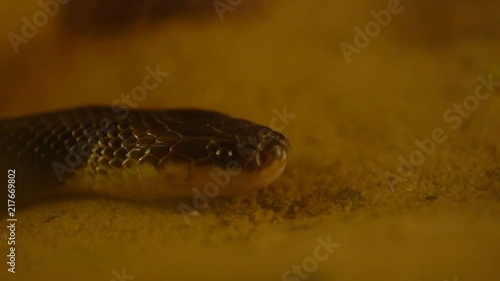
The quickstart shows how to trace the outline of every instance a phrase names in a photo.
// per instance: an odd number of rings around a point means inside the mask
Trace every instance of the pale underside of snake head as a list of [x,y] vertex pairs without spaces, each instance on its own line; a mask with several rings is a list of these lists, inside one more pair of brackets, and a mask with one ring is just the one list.
[[264,126],[211,111],[191,109],[159,110],[131,110],[123,108],[95,107],[86,107],[3,121],[0,128],[8,137],[2,136],[0,142],[18,157],[23,158],[19,163],[29,162],[37,167],[51,167],[43,172],[52,172],[66,191],[71,192],[100,194],[132,199],[157,199],[169,197],[190,197],[201,191],[208,197],[231,195],[266,187],[283,172],[291,151],[290,143],[282,134]]

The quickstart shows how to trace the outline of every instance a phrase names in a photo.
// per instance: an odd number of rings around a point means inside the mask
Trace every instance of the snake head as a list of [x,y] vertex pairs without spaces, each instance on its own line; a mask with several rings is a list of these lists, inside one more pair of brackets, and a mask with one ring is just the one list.
[[[192,157],[196,160],[191,170],[193,175],[205,175],[224,174],[224,178],[229,178],[227,188],[221,188],[221,195],[229,195],[262,188],[269,185],[273,181],[280,176],[283,171],[291,153],[291,145],[284,135],[267,127],[242,119],[235,119],[226,115],[202,111],[197,116],[206,116],[203,127],[191,122],[185,122],[183,128],[188,127],[197,132],[193,139],[210,140],[205,145],[207,154],[202,157]],[[201,178],[194,181],[202,185],[207,182],[214,181],[210,178]],[[190,153],[184,150],[186,154]]]
[[[217,184],[220,195],[230,195],[258,189],[265,187],[281,175],[291,152],[290,142],[280,133],[269,128],[246,120],[233,118],[227,115],[209,111],[188,109],[181,109],[157,113],[145,121],[143,115],[139,125],[134,125],[132,129],[135,141],[130,143],[136,146],[127,154],[133,164],[137,163],[140,169],[147,171],[149,166],[151,171],[141,173],[143,181],[146,176],[150,179],[146,185],[158,186],[162,193],[168,193],[168,196],[185,196],[190,194],[193,187],[199,187],[208,188]],[[132,119],[128,121],[135,124],[139,123]],[[159,171],[160,177],[154,172]]]
[[252,123],[248,121],[235,118],[234,123],[241,127],[232,131],[224,127],[224,132],[231,132],[232,136],[228,138],[225,138],[212,141],[207,147],[212,152],[210,157],[215,164],[216,168],[225,173],[225,175],[230,175],[227,187],[221,190],[221,195],[229,195],[263,188],[267,186],[281,175],[291,154],[291,145],[284,135],[267,127]]

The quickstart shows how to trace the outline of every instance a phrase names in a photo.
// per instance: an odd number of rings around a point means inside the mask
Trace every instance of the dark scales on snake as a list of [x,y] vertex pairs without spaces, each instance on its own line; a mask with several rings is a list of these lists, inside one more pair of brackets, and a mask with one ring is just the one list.
[[159,199],[171,197],[192,197],[192,189],[214,181],[214,177],[226,173],[228,180],[220,190],[221,197],[266,187],[280,175],[284,169],[291,150],[290,143],[282,134],[264,126],[216,112],[195,109],[141,110],[94,106],[49,112],[0,121],[0,150],[3,169],[15,169],[18,179],[25,177],[28,184],[18,186],[17,192],[42,193],[50,190],[65,193],[97,194],[130,199]]

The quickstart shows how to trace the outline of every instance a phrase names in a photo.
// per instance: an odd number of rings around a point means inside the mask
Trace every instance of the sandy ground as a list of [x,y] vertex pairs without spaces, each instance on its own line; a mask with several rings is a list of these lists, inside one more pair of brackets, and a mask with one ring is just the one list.
[[[374,18],[369,12],[388,8],[388,1],[362,1],[354,4],[302,0],[284,4],[241,3],[220,17],[211,5],[199,12],[180,11],[146,20],[135,14],[111,24],[100,22],[91,8],[74,20],[75,6],[65,5],[30,39],[14,48],[6,37],[0,42],[1,92],[0,116],[5,117],[84,104],[110,105],[143,81],[147,65],[171,73],[137,105],[141,107],[198,107],[216,110],[269,125],[284,108],[292,116],[283,123],[283,132],[291,141],[295,152],[284,174],[266,190],[236,197],[211,199],[210,207],[184,217],[177,206],[182,203],[193,206],[192,198],[154,202],[133,202],[96,197],[56,199],[17,210],[16,246],[16,274],[9,273],[4,261],[0,280],[327,280],[331,281],[368,280],[496,280],[500,274],[500,86],[482,86],[478,98],[473,97],[482,79],[500,81],[500,36],[496,1],[486,1],[480,5],[465,1],[445,1],[438,5],[428,0],[403,2],[386,27],[346,59],[339,45],[341,41],[354,46],[355,26],[363,28]],[[2,2],[0,34],[22,33],[22,17],[31,18],[40,8],[35,1],[22,3],[11,0]],[[3,229],[0,249],[2,259],[7,261],[7,232]],[[400,167],[402,161],[412,161],[414,168]],[[416,143],[427,142],[427,153]],[[456,109],[466,101],[462,114]],[[2,210],[2,224],[7,224]]]

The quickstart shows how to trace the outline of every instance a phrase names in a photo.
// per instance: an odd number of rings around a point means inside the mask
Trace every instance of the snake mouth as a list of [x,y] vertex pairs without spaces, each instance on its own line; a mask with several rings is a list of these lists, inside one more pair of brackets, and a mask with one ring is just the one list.
[[245,174],[240,177],[236,177],[231,184],[221,195],[226,196],[262,189],[268,186],[281,176],[286,166],[286,159],[282,159],[278,161],[275,161],[270,165],[258,172],[251,173]]
[[258,168],[252,170],[244,171],[240,174],[233,177],[227,187],[219,193],[222,196],[228,196],[245,192],[258,190],[264,188],[274,182],[284,171],[288,160],[291,154],[291,147],[290,142],[286,139],[278,139],[278,144],[270,146],[269,144],[267,149],[258,151],[254,161]]
[[256,161],[257,166],[264,168],[269,166],[273,164],[274,162],[279,161],[286,161],[291,153],[291,146],[289,141],[285,139],[278,142],[280,143],[273,146],[269,149],[263,150],[259,150],[256,154],[255,163]]

